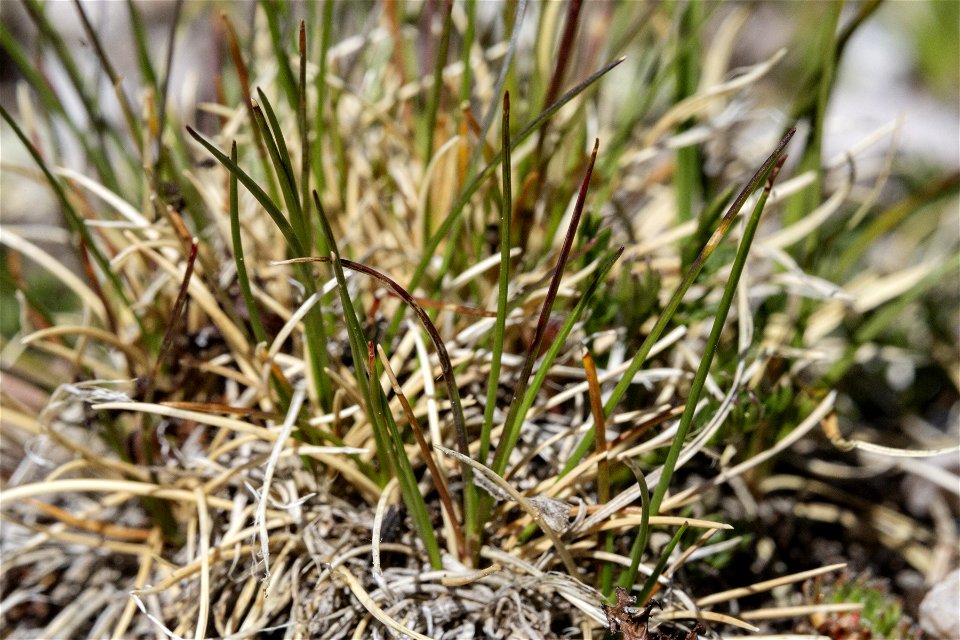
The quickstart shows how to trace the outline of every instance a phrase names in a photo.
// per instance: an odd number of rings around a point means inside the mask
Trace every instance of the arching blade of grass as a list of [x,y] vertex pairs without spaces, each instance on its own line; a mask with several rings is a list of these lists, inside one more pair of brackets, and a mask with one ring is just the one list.
[[[588,189],[599,146],[597,138],[579,192],[564,241],[561,248],[550,284],[542,306],[534,337],[529,347],[511,402],[501,439],[497,447],[493,463],[491,467],[496,474],[502,476],[517,439],[524,412],[521,413],[521,406],[524,402],[528,384],[546,329],[559,286],[584,208]],[[548,367],[541,366],[539,373],[545,371]],[[553,346],[560,344],[560,340],[556,340]]]
[[[626,571],[621,572],[619,586],[627,589],[631,588],[636,578],[641,558],[649,540],[650,528],[649,521],[651,513],[649,488],[641,468],[634,460],[624,457],[623,461],[635,476],[640,491],[641,507],[641,522],[630,551],[631,564]],[[609,591],[605,591],[604,595],[610,598],[613,594]]]
[[[439,332],[425,311],[411,294],[388,276],[363,264],[336,257],[334,260],[336,268],[346,267],[373,277],[384,284],[414,310],[435,346],[451,405],[458,447],[465,455],[469,455],[469,445],[464,414],[451,360]],[[464,503],[465,527],[468,532],[474,531],[474,518],[477,512],[477,497],[472,471],[468,465],[461,465],[464,482]],[[333,235],[317,193],[313,192],[314,203],[320,215],[321,225],[326,241],[331,248],[335,247]],[[324,257],[313,257],[287,261],[293,263],[324,262],[332,260]],[[352,303],[347,295],[347,300],[343,301],[345,293],[341,290],[341,300],[352,309]],[[475,547],[474,541],[468,537],[467,542],[472,554]],[[359,336],[363,336],[361,328]]]
[[503,348],[508,297],[511,241],[510,237],[512,198],[511,158],[509,140],[509,118],[510,110],[509,93],[505,93],[503,98],[502,125],[502,192],[499,234],[500,256],[500,268],[498,280],[498,299],[497,314],[491,351],[491,363],[483,424],[480,437],[479,461],[486,465],[489,452],[490,436],[495,408]]
[[[657,515],[670,483],[678,459],[686,437],[692,424],[698,402],[715,355],[722,331],[738,285],[765,204],[783,161],[782,157],[762,175],[767,182],[747,223],[728,279],[699,365],[694,377],[677,430],[663,466],[662,474],[650,501],[649,510],[652,515]],[[619,582],[621,586],[632,585],[636,577],[636,568],[643,550],[637,543],[631,550],[631,568],[622,574]]]
[[[768,176],[784,151],[786,145],[795,133],[795,129],[791,129],[781,140],[777,147],[738,195],[712,235],[700,252],[671,298],[660,315],[654,327],[643,342],[605,404],[605,414],[609,418],[629,387],[634,377],[643,365],[653,346],[661,336],[672,319],[684,296],[699,274],[707,260],[728,232],[733,222],[749,196]],[[560,477],[569,473],[592,447],[595,433],[592,427],[581,441],[561,472]]]
[[381,345],[377,345],[377,353],[397,398],[400,402],[425,462],[433,479],[442,506],[447,516],[447,520],[452,528],[459,552],[460,561],[466,561],[469,556],[463,531],[448,491],[446,478],[441,469],[436,462],[412,407],[403,391],[397,378],[390,365],[388,358]]
[[[425,502],[419,490],[412,466],[405,453],[404,445],[379,383],[379,376],[373,356],[373,345],[367,342],[348,290],[343,268],[343,264],[331,227],[315,190],[313,196],[318,211],[321,229],[331,253],[330,261],[336,278],[353,358],[356,365],[356,380],[367,403],[368,415],[373,430],[382,474],[392,469],[398,479],[403,497],[417,531],[427,550],[434,568],[438,570],[442,566],[438,543],[428,515]],[[370,362],[369,372],[364,372],[361,368],[364,362]]]
[[[427,245],[408,286],[407,290],[413,291],[420,283],[439,245],[449,234],[454,223],[458,220],[467,204],[483,182],[501,161],[502,151],[465,187],[459,199],[451,208],[450,212],[438,228]],[[510,149],[513,150],[535,132],[562,107],[582,93],[594,83],[622,62],[622,57],[608,64],[566,93],[511,140]],[[402,310],[398,310],[393,319],[388,334],[388,338],[395,335],[402,318]]]

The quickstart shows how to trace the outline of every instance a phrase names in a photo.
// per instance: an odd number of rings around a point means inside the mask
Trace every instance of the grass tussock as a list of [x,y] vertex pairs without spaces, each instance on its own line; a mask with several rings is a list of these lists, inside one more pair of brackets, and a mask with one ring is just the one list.
[[[935,462],[957,451],[917,394],[899,401],[904,419],[886,431],[870,430],[862,385],[880,366],[920,373],[942,386],[936,402],[957,403],[955,289],[960,241],[950,230],[958,175],[915,181],[897,164],[896,123],[882,127],[837,158],[823,158],[826,110],[846,43],[877,7],[866,2],[851,17],[829,7],[791,47],[738,65],[737,37],[757,26],[752,8],[698,3],[332,3],[232,5],[177,3],[162,43],[151,39],[138,3],[125,7],[137,81],[123,76],[83,3],[75,6],[90,51],[78,53],[50,19],[54,6],[26,0],[32,44],[0,26],[0,43],[19,73],[15,104],[2,107],[5,136],[25,150],[22,162],[3,164],[26,188],[52,194],[60,226],[4,222],[3,301],[17,310],[2,341],[3,637],[551,638],[556,637],[707,638],[863,631],[915,634],[887,586],[840,572],[856,558],[849,541],[879,555],[874,572],[902,570],[933,583],[956,561],[956,472]],[[173,86],[173,60],[188,58],[198,23],[211,51],[209,84]],[[893,473],[896,499],[916,479],[934,486],[925,514],[872,496]],[[763,103],[785,66],[795,80],[776,102]],[[79,55],[89,55],[97,77],[85,77]]]

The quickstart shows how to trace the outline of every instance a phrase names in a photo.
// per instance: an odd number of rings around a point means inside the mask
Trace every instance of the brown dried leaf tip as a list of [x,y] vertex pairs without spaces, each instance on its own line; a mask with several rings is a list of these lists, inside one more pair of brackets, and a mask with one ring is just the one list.
[[[680,640],[680,638],[669,632],[654,631],[652,635],[648,628],[650,614],[654,606],[663,609],[659,601],[651,599],[642,611],[633,606],[636,602],[636,597],[630,596],[628,591],[621,587],[616,587],[616,605],[610,606],[603,604],[601,606],[606,616],[608,628],[611,633],[622,633],[622,640]],[[683,640],[698,640],[699,634],[703,629],[699,623],[681,639]]]

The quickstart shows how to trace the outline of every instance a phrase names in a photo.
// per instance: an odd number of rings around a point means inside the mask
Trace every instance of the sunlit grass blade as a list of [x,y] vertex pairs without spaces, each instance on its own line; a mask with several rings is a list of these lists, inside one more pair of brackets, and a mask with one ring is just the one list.
[[648,602],[658,584],[658,579],[663,572],[669,560],[670,556],[688,527],[685,523],[675,533],[671,540],[662,552],[657,564],[643,585],[637,598],[638,604],[643,605]]
[[[238,195],[239,197],[237,178],[235,174],[231,173],[229,184],[229,199],[232,246],[234,258],[236,264],[238,280],[254,336],[258,343],[267,341],[267,335],[262,323],[253,295],[245,260],[240,230]],[[231,159],[235,164],[237,160],[237,144],[233,141],[231,151]]]
[[[448,237],[453,226],[459,219],[465,207],[487,177],[501,161],[502,150],[464,189],[461,195],[428,243],[407,288],[412,291],[419,285],[440,243]],[[603,67],[559,98],[551,107],[544,111],[511,140],[510,149],[513,150],[535,132],[562,107],[581,94],[588,88],[622,62],[624,58],[619,58]],[[392,321],[388,335],[395,335],[403,314],[399,310]]]
[[739,282],[765,204],[783,161],[779,159],[777,163],[769,168],[764,177],[767,182],[747,223],[729,276],[702,356],[691,386],[676,434],[663,466],[663,472],[651,499],[651,513],[657,514],[670,483],[676,463],[695,414],[697,404],[719,344],[721,334]]
[[[605,404],[605,413],[608,418],[621,400],[655,344],[659,339],[672,319],[684,296],[699,274],[707,260],[726,235],[750,194],[764,181],[780,158],[786,145],[795,133],[795,129],[791,129],[783,138],[777,147],[738,195],[712,235],[700,252],[662,312],[654,327],[644,340],[631,362]],[[595,433],[592,427],[578,445],[575,451],[562,470],[561,476],[565,475],[575,467],[592,446]]]
[[498,299],[497,314],[491,351],[491,367],[489,375],[483,426],[480,437],[479,462],[487,464],[494,411],[495,411],[503,348],[510,276],[510,269],[512,189],[512,173],[509,137],[509,118],[510,110],[509,93],[505,93],[503,100],[502,133],[502,193],[500,213],[499,239],[500,251],[500,269],[498,279]]
[[395,395],[400,402],[425,462],[429,470],[442,505],[447,516],[447,521],[452,528],[459,552],[460,561],[466,561],[469,556],[465,537],[447,487],[446,478],[442,471],[438,466],[414,411],[402,389],[398,380],[390,365],[388,358],[381,345],[377,345],[377,351],[384,370],[387,374]]
[[313,196],[319,216],[321,230],[331,251],[330,261],[336,278],[352,354],[357,367],[355,378],[366,401],[377,448],[377,456],[381,466],[381,475],[392,470],[397,476],[403,497],[416,529],[428,552],[434,568],[440,568],[441,564],[438,544],[427,513],[423,497],[420,493],[411,463],[407,458],[397,425],[387,407],[376,366],[369,366],[368,373],[360,369],[365,362],[375,365],[372,344],[367,342],[353,303],[350,297],[337,244],[328,220],[315,190]]
[[[564,241],[557,258],[556,265],[540,312],[534,337],[529,346],[525,361],[517,382],[505,422],[503,434],[498,444],[491,469],[502,476],[519,434],[524,412],[521,411],[531,374],[544,337],[552,308],[585,205],[586,197],[599,147],[598,138],[594,146],[578,195]],[[548,367],[542,367],[538,373],[546,371]],[[558,339],[553,345],[561,344]]]

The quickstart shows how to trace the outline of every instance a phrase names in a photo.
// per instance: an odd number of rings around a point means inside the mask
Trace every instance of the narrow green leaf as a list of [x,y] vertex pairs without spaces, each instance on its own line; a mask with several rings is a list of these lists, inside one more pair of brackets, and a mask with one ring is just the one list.
[[305,251],[298,237],[289,223],[274,201],[266,194],[256,181],[221,151],[188,125],[187,132],[208,151],[221,164],[245,186],[274,221],[286,241],[288,246],[295,255],[305,255]]
[[[688,527],[688,523],[684,523],[676,532],[670,542],[664,549],[659,559],[657,564],[650,575],[645,582],[637,598],[637,602],[642,605],[648,601],[659,578],[665,568],[670,556]],[[631,582],[624,588],[630,588],[633,583]]]
[[[645,361],[655,343],[661,336],[672,319],[684,296],[699,274],[707,260],[725,236],[749,196],[766,178],[783,153],[786,145],[795,133],[795,129],[791,129],[782,139],[777,147],[738,195],[722,219],[711,237],[703,247],[658,319],[654,327],[647,336],[608,399],[605,408],[605,413],[608,418],[624,396],[633,379]],[[560,476],[562,477],[571,471],[593,446],[594,432],[592,428],[587,432],[562,470]]]
[[[229,183],[229,200],[232,244],[238,279],[250,321],[254,336],[258,343],[267,341],[267,335],[262,323],[253,295],[246,267],[240,231],[238,199],[238,187],[236,174],[231,173]],[[237,161],[237,144],[233,141],[231,149],[231,159],[235,164]]]
[[[458,220],[467,204],[483,182],[502,160],[502,150],[491,161],[465,188],[460,197],[428,243],[407,288],[412,291],[419,285],[439,245],[449,234],[454,223]],[[550,108],[543,112],[511,140],[510,149],[513,150],[535,132],[561,108],[582,93],[603,76],[622,62],[624,58],[619,58],[603,67],[559,98]],[[402,318],[402,311],[398,311],[392,321],[388,336],[395,335]]]
[[491,355],[492,359],[489,377],[484,418],[480,439],[479,461],[486,466],[490,445],[490,436],[495,408],[503,349],[508,297],[511,241],[512,173],[509,139],[509,122],[510,108],[509,93],[505,93],[503,101],[502,131],[502,191],[499,232],[500,258],[500,269],[498,281],[498,304]]

